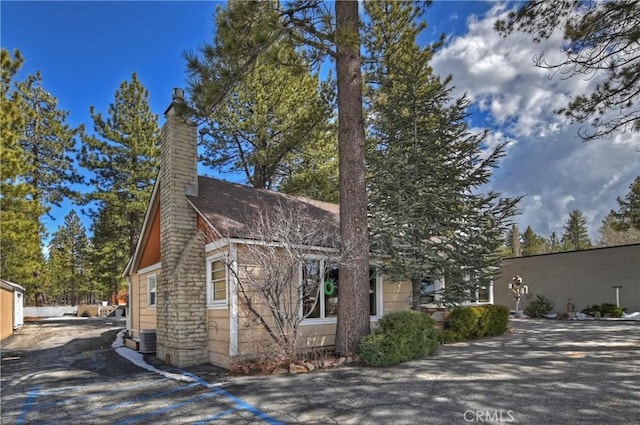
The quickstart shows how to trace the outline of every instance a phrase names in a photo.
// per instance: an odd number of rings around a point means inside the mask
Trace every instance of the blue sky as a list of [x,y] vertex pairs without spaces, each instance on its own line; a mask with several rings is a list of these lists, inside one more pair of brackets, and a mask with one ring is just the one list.
[[[428,28],[424,38],[434,37],[443,32],[448,34],[447,44],[434,58],[434,69],[441,75],[452,74],[456,95],[468,94],[473,101],[472,127],[489,127],[492,132],[486,143],[508,142],[507,155],[490,186],[509,196],[527,195],[521,205],[522,214],[518,220],[522,231],[528,225],[546,237],[553,231],[560,233],[571,209],[580,208],[588,218],[592,237],[598,236],[596,230],[605,214],[617,205],[614,199],[627,193],[629,185],[640,172],[636,149],[640,147],[637,133],[621,135],[613,140],[584,144],[575,137],[576,127],[549,112],[568,96],[584,90],[598,81],[560,81],[533,67],[531,59],[540,49],[557,49],[562,41],[557,36],[544,45],[534,45],[526,34],[501,40],[492,29],[492,21],[507,12],[508,5],[497,2],[436,1],[427,13]],[[54,2],[3,1],[0,5],[2,47],[10,50],[19,49],[26,60],[18,80],[38,70],[43,74],[44,87],[59,99],[59,108],[70,112],[68,123],[73,126],[84,124],[89,131],[93,128],[88,108],[93,104],[99,112],[105,113],[120,83],[136,72],[144,86],[149,90],[151,109],[163,120],[162,114],[169,102],[172,87],[186,86],[185,62],[182,53],[212,39],[214,32],[214,11],[219,2],[152,2]],[[52,211],[57,220],[45,222],[50,232],[56,231],[72,205]]]

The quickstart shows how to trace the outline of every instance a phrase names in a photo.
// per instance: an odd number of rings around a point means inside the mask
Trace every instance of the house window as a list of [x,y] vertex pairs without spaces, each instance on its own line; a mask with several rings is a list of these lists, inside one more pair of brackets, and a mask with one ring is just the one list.
[[155,274],[154,274],[147,277],[147,294],[148,306],[151,307],[155,307],[156,305],[156,285],[157,279]]
[[227,306],[227,266],[223,261],[217,260],[212,260],[207,262],[207,295],[208,305]]
[[[301,266],[301,270],[302,313],[305,319],[332,319],[337,317],[337,308],[339,296],[339,270],[338,265],[327,260],[317,259],[319,260],[307,260]],[[381,298],[380,287],[381,277],[376,268],[371,266],[370,270],[369,289],[369,298],[370,314],[373,316],[378,316],[381,306]]]

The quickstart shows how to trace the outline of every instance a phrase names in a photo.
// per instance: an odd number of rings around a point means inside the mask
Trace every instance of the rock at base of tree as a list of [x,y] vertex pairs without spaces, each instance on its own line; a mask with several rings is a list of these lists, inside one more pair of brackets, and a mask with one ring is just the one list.
[[310,372],[306,366],[292,363],[289,367],[289,372],[292,374],[297,374]]

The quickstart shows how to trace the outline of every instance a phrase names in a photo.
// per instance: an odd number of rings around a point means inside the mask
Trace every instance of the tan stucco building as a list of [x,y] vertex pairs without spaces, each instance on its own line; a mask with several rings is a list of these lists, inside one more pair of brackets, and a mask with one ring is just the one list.
[[[619,304],[629,312],[640,312],[640,244],[629,245],[511,258],[504,260],[500,274],[494,283],[494,303],[509,306],[512,311],[515,307],[515,302],[509,292],[508,285],[516,275],[521,276],[530,293],[550,298],[555,304],[555,312],[566,312],[568,300],[572,298],[578,312],[590,305],[606,303],[616,304],[616,291],[619,291],[618,296]],[[617,290],[614,286],[621,286]]]

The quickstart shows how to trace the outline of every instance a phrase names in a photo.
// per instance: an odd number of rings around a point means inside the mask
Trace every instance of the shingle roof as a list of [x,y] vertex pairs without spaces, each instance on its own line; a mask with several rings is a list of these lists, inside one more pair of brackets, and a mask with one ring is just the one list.
[[255,229],[257,221],[270,212],[281,211],[280,217],[288,216],[306,225],[315,225],[321,232],[323,240],[316,240],[314,246],[336,246],[335,240],[326,241],[327,235],[337,236],[339,227],[339,205],[286,194],[278,192],[264,190],[207,177],[198,176],[198,196],[186,195],[194,207],[222,237],[226,237],[250,239],[264,239]]

